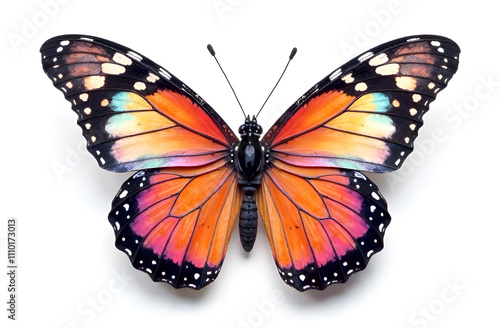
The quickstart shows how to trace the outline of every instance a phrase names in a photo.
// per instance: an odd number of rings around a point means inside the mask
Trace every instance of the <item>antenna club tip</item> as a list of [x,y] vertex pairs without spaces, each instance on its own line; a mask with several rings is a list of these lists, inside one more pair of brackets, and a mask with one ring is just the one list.
[[207,44],[207,48],[211,55],[214,56],[215,56],[215,52],[211,44]]
[[289,58],[290,60],[294,58],[294,57],[297,52],[297,48],[295,47],[294,47],[291,52]]

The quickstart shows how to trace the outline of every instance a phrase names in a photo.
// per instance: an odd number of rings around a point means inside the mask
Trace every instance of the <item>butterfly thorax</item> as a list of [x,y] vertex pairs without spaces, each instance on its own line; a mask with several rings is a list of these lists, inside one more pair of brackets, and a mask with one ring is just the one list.
[[241,137],[241,141],[235,149],[236,164],[239,174],[242,186],[246,185],[245,180],[249,182],[260,175],[263,168],[263,160],[264,156],[263,152],[264,150],[260,143],[260,136],[262,132],[262,127],[259,125],[254,117],[251,121],[249,116],[247,117],[244,124],[240,126],[239,131]]
[[240,126],[239,131],[241,140],[237,146],[233,148],[232,156],[234,159],[237,172],[238,172],[239,184],[244,193],[244,198],[241,206],[239,226],[240,228],[240,237],[242,245],[245,251],[251,251],[256,238],[257,228],[257,207],[254,195],[261,182],[261,174],[264,168],[265,149],[259,140],[262,132],[262,127],[257,122],[254,116],[251,120],[248,115],[244,124]]

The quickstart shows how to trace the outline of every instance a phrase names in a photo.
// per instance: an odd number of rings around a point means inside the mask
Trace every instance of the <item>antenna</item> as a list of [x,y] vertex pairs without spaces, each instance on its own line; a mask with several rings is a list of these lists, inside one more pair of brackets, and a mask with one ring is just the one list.
[[229,85],[240,107],[245,117],[246,117],[245,111],[244,110],[230,82],[227,76],[221,66],[215,55],[215,52],[212,46],[213,45],[208,44],[207,47],[208,50],[212,56],[213,56],[221,70]]
[[255,117],[259,117],[258,116],[264,107],[271,95],[272,94],[279,83],[284,74],[288,67],[290,62],[294,57],[297,52],[297,48],[295,47],[294,47],[291,52],[289,56],[289,59],[282,73],[277,82],[264,102],[262,106],[258,112],[255,116]]

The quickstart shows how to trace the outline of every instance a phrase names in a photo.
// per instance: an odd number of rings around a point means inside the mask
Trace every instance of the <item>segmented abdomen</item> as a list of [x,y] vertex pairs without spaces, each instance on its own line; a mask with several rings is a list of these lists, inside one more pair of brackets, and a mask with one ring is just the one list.
[[242,202],[239,219],[239,228],[241,244],[245,251],[249,252],[253,247],[254,243],[256,239],[258,221],[257,206],[254,197],[255,192],[255,188],[249,187],[244,187],[245,196]]

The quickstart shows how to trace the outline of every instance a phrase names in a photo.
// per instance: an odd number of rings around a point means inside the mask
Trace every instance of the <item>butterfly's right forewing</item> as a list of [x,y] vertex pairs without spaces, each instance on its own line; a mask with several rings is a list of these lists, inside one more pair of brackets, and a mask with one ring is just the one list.
[[388,172],[398,169],[413,150],[413,143],[423,122],[423,116],[438,93],[446,87],[457,69],[460,49],[452,40],[440,36],[422,35],[398,39],[376,47],[353,59],[323,79],[288,109],[262,139],[271,146],[271,156],[294,165],[304,166],[337,167],[363,171],[380,172]]

